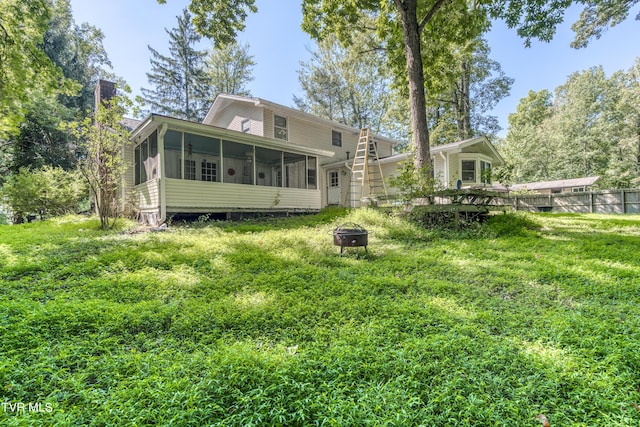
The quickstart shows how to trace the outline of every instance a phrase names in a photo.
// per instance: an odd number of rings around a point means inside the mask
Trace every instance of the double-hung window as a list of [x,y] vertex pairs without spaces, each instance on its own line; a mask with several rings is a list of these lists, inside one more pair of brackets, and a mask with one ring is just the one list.
[[461,177],[463,182],[476,182],[476,160],[461,160]]
[[342,133],[334,130],[332,130],[332,144],[333,146],[342,147]]
[[282,116],[274,115],[274,138],[283,140],[288,141],[288,122],[287,118]]

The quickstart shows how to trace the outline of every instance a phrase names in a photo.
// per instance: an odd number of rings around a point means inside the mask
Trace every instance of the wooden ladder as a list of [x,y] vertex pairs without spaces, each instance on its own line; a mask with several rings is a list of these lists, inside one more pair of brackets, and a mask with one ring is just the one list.
[[[355,152],[351,169],[351,180],[346,201],[350,200],[349,195],[353,198],[350,206],[355,206],[358,201],[362,202],[365,197],[367,197],[374,201],[381,196],[387,196],[387,191],[381,166],[378,160],[377,147],[369,128],[363,128],[360,132],[357,147]],[[357,200],[357,191],[353,191],[352,181],[354,181],[360,184],[359,198]],[[370,164],[371,159],[375,160],[375,165]]]

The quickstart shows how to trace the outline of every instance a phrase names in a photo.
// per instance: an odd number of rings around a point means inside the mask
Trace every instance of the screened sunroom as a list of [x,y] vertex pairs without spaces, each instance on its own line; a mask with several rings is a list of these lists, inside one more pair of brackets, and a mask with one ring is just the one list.
[[332,157],[333,152],[300,146],[295,144],[163,116],[151,115],[132,131],[133,145],[128,154],[133,171],[128,172],[128,180],[133,193],[131,198],[142,219],[149,223],[161,223],[173,214],[188,213],[214,213],[288,211],[315,211],[321,208],[321,197],[318,168],[318,157]]

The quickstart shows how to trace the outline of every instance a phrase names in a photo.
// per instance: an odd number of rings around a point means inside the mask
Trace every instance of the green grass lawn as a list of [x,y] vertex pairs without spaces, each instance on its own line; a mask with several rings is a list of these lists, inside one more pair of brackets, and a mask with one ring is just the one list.
[[[640,426],[640,216],[539,215],[529,216],[497,215],[485,226],[462,232],[427,231],[373,210],[346,211],[330,210],[315,216],[265,221],[177,225],[162,233],[132,233],[127,231],[101,232],[97,220],[72,217],[18,226],[0,226],[0,384],[3,402],[0,425],[270,426],[274,425],[385,426],[540,426],[535,415],[545,414],[552,426]],[[370,230],[369,253],[353,249],[341,258],[332,241],[331,229],[350,220]]]

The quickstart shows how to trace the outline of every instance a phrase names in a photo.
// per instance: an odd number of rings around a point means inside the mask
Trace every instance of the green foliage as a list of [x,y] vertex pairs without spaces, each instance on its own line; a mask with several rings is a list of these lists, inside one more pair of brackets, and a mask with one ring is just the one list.
[[[399,218],[368,209],[360,209],[329,218],[300,217],[278,220],[278,226],[237,233],[228,223],[189,228],[173,227],[163,233],[103,232],[97,219],[69,218],[0,228],[1,331],[0,380],[6,402],[41,401],[52,405],[53,413],[0,413],[1,422],[8,425],[255,425],[537,425],[536,414],[545,414],[552,425],[627,426],[639,424],[640,339],[637,248],[640,220],[637,216],[560,215],[496,216],[508,224],[490,233],[465,234],[420,230]],[[342,257],[332,243],[331,228],[351,220],[370,230],[369,254],[354,248]],[[527,232],[530,220],[542,225]],[[288,221],[305,223],[287,227]]]
[[38,170],[20,169],[19,173],[9,176],[4,185],[0,190],[0,197],[13,214],[13,222],[21,223],[29,215],[38,214],[41,218],[52,215],[62,215],[70,213],[77,213],[81,202],[87,198],[88,191],[81,174],[77,171],[68,172],[60,168],[46,166]]
[[43,38],[48,26],[52,11],[51,1],[46,0],[3,0],[0,4],[0,138],[18,132],[18,125],[24,119],[25,107],[33,90],[42,91],[48,94],[66,93],[73,94],[80,88],[70,80],[65,79],[61,71],[42,50]]
[[[585,48],[592,39],[599,39],[607,27],[612,27],[624,21],[628,16],[630,11],[638,2],[638,0],[583,0],[585,7],[581,13],[579,19],[572,26],[572,30],[577,34],[571,44],[572,48]],[[640,21],[640,12],[635,19]]]
[[[255,0],[191,0],[189,9],[194,15],[193,22],[199,33],[213,40],[217,47],[233,43],[236,39],[237,33],[243,31],[245,27],[244,22],[248,14],[257,12],[257,8],[255,5]],[[165,4],[167,0],[158,0],[158,3]]]
[[432,128],[431,139],[433,145],[437,145],[470,138],[481,135],[492,137],[500,130],[496,117],[488,114],[498,102],[509,94],[513,80],[505,75],[499,63],[489,58],[490,49],[485,40],[480,38],[469,43],[465,49],[461,49],[456,58],[457,74],[446,92],[439,94],[429,94],[428,99],[430,106],[429,117]]
[[[69,91],[52,90],[45,85],[39,84],[29,90],[28,98],[22,101],[22,117],[18,129],[0,143],[0,172],[1,176],[11,173],[17,173],[21,167],[36,169],[46,165],[59,166],[69,170],[74,168],[77,154],[80,148],[72,136],[60,128],[60,123],[79,120],[90,114],[93,106],[93,91],[97,77],[102,73],[101,66],[110,65],[102,44],[103,35],[99,30],[86,24],[77,25],[73,18],[69,0],[58,0],[52,3],[42,40],[37,46],[69,82],[73,81],[77,90]],[[40,76],[35,81],[43,81]]]
[[494,215],[489,218],[486,228],[488,233],[498,238],[511,237],[532,237],[536,236],[535,232],[538,232],[541,228],[541,224],[534,216],[521,213],[507,213],[509,214]]
[[[350,44],[343,47],[335,36],[330,36],[319,42],[317,48],[308,62],[302,62],[297,76],[304,93],[300,98],[294,96],[294,101],[297,107],[304,111],[357,128],[370,127],[375,133],[407,139],[408,133],[408,125],[406,114],[406,106],[400,98],[398,92],[391,87],[393,78],[387,65],[384,53],[376,48],[378,43],[372,31],[362,32],[353,36]],[[404,116],[404,119],[397,120],[397,116]]]
[[252,69],[255,64],[253,56],[249,54],[249,44],[244,44],[233,43],[213,49],[208,57],[206,65],[206,72],[209,78],[208,83],[213,98],[221,93],[247,96],[251,95],[246,86],[246,85],[254,79],[252,75]]
[[556,88],[554,98],[549,91],[532,92],[520,101],[516,113],[509,116],[510,129],[501,150],[506,160],[514,165],[514,177],[516,181],[524,182],[594,176],[601,176],[600,185],[606,188],[622,188],[635,186],[639,177],[638,158],[640,147],[640,110],[638,106],[640,82],[636,67],[624,72],[620,71],[608,78],[601,67],[594,67],[588,70],[572,74],[565,84]]
[[95,112],[94,118],[86,118],[83,122],[70,124],[65,128],[82,142],[86,156],[79,161],[80,169],[89,187],[92,199],[94,203],[103,228],[112,228],[122,213],[122,196],[121,191],[122,179],[127,167],[123,154],[124,147],[129,143],[129,132],[122,121],[124,115],[132,105],[131,100],[127,97],[128,87],[118,88],[118,94],[100,104]]
[[440,186],[440,180],[436,180],[432,175],[432,171],[430,167],[416,168],[414,161],[412,159],[408,159],[401,164],[398,173],[389,178],[389,184],[398,189],[398,194],[404,203],[409,203],[416,199],[431,197],[439,184]]
[[149,45],[149,50],[151,54],[151,72],[147,74],[148,81],[153,86],[149,89],[143,88],[144,104],[150,108],[151,112],[194,121],[202,121],[211,101],[211,92],[205,67],[205,51],[196,50],[194,46],[203,38],[196,32],[188,11],[184,8],[183,15],[177,17],[178,23],[177,27],[171,30],[165,30],[169,36],[169,56],[163,55]]

